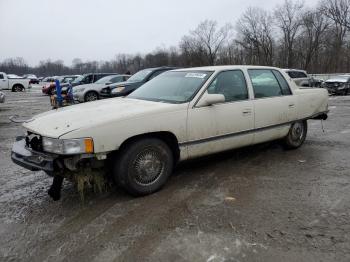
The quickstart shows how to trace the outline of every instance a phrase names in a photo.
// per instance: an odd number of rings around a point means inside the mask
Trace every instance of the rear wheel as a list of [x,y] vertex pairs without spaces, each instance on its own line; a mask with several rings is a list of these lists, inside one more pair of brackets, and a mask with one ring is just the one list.
[[94,101],[99,99],[98,93],[93,91],[88,92],[86,93],[84,98],[85,102]]
[[304,142],[306,138],[307,132],[307,122],[306,120],[304,121],[300,121],[293,123],[288,133],[284,140],[284,144],[287,149],[295,149],[301,146]]
[[150,194],[160,189],[165,184],[172,172],[174,161],[172,152],[168,145],[160,139],[154,138],[144,138],[132,142],[126,145],[119,153],[113,169],[113,176],[114,180],[130,193],[134,195],[145,195]]
[[24,87],[18,84],[16,85],[14,85],[12,89],[13,92],[19,92],[24,91]]

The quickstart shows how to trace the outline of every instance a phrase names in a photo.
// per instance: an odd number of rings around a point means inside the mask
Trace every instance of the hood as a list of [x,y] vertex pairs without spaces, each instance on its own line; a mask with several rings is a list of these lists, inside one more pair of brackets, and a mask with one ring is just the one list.
[[343,78],[331,78],[333,79],[329,79],[324,82],[328,83],[332,83],[336,82],[341,83],[346,83],[347,81],[347,79]]
[[163,112],[169,109],[176,107],[176,104],[171,104],[126,98],[111,98],[113,99],[102,100],[70,106],[46,112],[35,116],[24,123],[23,126],[30,131],[40,135],[55,138],[57,138],[72,131],[113,121],[118,121],[156,112]]

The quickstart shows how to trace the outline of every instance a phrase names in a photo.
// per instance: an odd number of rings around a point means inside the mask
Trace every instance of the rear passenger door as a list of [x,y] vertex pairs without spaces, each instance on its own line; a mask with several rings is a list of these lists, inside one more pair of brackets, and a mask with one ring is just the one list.
[[254,143],[257,143],[272,140],[282,137],[288,132],[291,121],[295,120],[297,116],[296,105],[296,97],[292,95],[290,87],[284,77],[279,71],[271,69],[249,69],[248,73],[250,77],[254,93],[254,105],[255,119],[254,130],[255,128],[254,137]]

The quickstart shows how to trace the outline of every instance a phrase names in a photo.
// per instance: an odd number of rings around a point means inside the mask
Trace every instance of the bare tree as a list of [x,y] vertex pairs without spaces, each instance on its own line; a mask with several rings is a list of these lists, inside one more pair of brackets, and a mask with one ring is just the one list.
[[342,26],[348,29],[349,31],[350,27],[350,0],[322,0],[320,3],[320,9],[323,14],[332,20],[337,24]]
[[194,53],[198,55],[204,55],[205,62],[210,65],[214,65],[217,59],[217,55],[220,49],[225,43],[229,38],[232,27],[228,23],[219,29],[217,27],[217,22],[210,20],[205,20],[204,22],[200,23],[196,29],[190,32],[189,36],[184,36],[180,45],[181,49],[187,54],[190,53]]
[[272,18],[269,13],[259,8],[248,8],[246,12],[243,13],[237,24],[237,29],[239,37],[236,41],[246,50],[247,58],[247,62],[250,64],[273,65],[274,46],[273,33],[273,27]]
[[345,54],[343,49],[345,42],[346,35],[349,29],[350,25],[350,0],[321,0],[319,8],[324,15],[330,19],[333,23],[333,30],[329,32],[329,38],[328,36],[330,46],[329,50],[330,54],[329,58],[326,64],[329,66],[325,69],[328,71],[336,71],[341,70],[342,66],[341,60]]
[[275,10],[275,17],[277,25],[280,29],[282,33],[282,50],[283,56],[282,54],[283,60],[281,66],[286,66],[290,68],[294,67],[294,47],[295,41],[297,37],[300,32],[300,28],[302,23],[302,10],[304,6],[302,2],[295,2],[291,0],[285,0],[283,6],[278,6]]
[[322,13],[318,10],[307,10],[302,16],[301,33],[298,39],[298,54],[300,55],[299,62],[300,67],[306,70],[312,69],[310,68],[312,60],[316,58],[319,53],[321,46],[325,40],[325,34],[330,25],[328,19],[322,15]]

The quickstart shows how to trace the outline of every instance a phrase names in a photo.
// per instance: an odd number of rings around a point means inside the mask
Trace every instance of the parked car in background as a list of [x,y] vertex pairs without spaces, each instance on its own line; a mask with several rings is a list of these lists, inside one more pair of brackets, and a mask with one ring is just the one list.
[[25,79],[21,77],[17,78],[12,78],[14,77],[9,78],[7,74],[2,72],[0,72],[0,90],[5,89],[9,89],[13,92],[15,92],[26,91],[24,90],[30,87],[29,80],[30,79]]
[[119,83],[109,85],[102,89],[100,93],[100,96],[104,98],[116,97],[121,96],[125,96],[129,94],[145,83],[164,72],[165,72],[176,68],[174,67],[158,67],[156,68],[152,68],[144,69],[136,73],[130,77],[127,81]]
[[124,82],[130,78],[130,75],[109,75],[111,76],[106,76],[91,84],[87,84],[75,86],[73,89],[73,96],[75,100],[81,102],[85,102],[97,100],[100,98],[100,93],[103,88],[107,85],[114,83]]
[[54,82],[55,81],[55,77],[49,76],[50,77],[45,77],[40,81],[43,83],[47,83]]
[[322,85],[324,81],[324,80],[317,78],[311,77],[311,78],[310,82],[312,87],[316,87],[318,88],[322,87]]
[[39,84],[39,79],[35,76],[37,75],[29,74],[25,74],[27,75],[23,75],[23,77],[30,80],[29,83],[32,84]]
[[0,103],[4,103],[5,101],[5,94],[4,93],[0,91]]
[[307,87],[311,87],[312,85],[312,81],[311,76],[310,78],[305,70],[293,69],[283,69],[298,86]]
[[59,80],[61,85],[61,86],[65,86],[69,84],[77,78],[81,76],[79,75],[67,75],[63,76],[60,76],[53,79],[54,81],[46,83],[42,88],[42,93],[49,95],[51,95],[54,93],[56,86],[55,80]]
[[334,95],[345,95],[350,94],[350,75],[340,75],[331,78],[325,81],[322,86],[328,90],[329,94]]
[[300,147],[307,137],[307,119],[326,119],[328,110],[328,92],[322,88],[303,89],[298,87],[283,71],[277,68],[258,66],[213,66],[173,70],[166,72],[146,83],[127,97],[74,105],[68,108],[48,112],[35,116],[23,124],[28,134],[24,137],[17,137],[12,149],[11,157],[14,162],[21,166],[34,171],[44,170],[58,179],[65,175],[73,179],[79,174],[94,174],[103,176],[108,169],[112,179],[133,195],[147,195],[159,190],[169,178],[176,162],[214,153],[273,140],[283,140],[285,147],[292,149]]
[[[71,85],[74,86],[86,84],[94,83],[103,77],[111,75],[119,75],[116,73],[89,73],[80,76],[71,82]],[[63,88],[66,85],[62,85]],[[67,85],[68,87],[68,84]]]
[[76,79],[82,75],[66,75],[64,76],[60,76],[57,78],[60,82],[60,83],[64,84],[62,83],[66,84],[64,83],[70,83],[74,81]]

